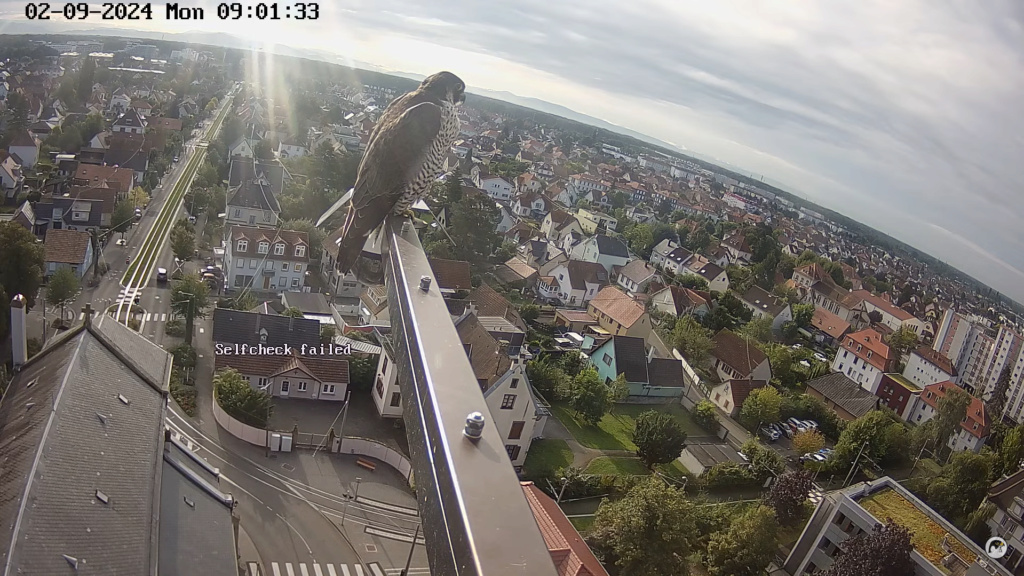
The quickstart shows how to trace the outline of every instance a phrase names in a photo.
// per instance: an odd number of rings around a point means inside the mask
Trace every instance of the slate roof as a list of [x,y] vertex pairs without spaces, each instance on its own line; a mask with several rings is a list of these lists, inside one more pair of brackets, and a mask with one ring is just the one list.
[[452,260],[433,258],[428,258],[428,262],[434,274],[437,287],[443,290],[468,290],[472,288],[470,263],[466,261]]
[[619,324],[627,328],[632,326],[642,317],[645,312],[643,307],[616,287],[610,286],[604,288],[592,299],[590,303],[596,311],[603,313]]
[[880,398],[861,387],[858,383],[841,373],[833,373],[807,382],[807,386],[821,394],[824,398],[841,407],[856,418],[861,417],[879,406]]
[[232,207],[238,207],[271,211],[279,214],[281,210],[279,203],[268,180],[250,178],[233,186],[230,196],[225,206]]
[[741,375],[748,376],[763,362],[768,359],[761,350],[741,337],[724,328],[713,337],[711,355],[727,365]]
[[637,259],[631,262],[622,267],[619,272],[619,276],[629,279],[638,284],[648,280],[656,274],[657,270],[646,261]]
[[284,292],[282,297],[289,307],[297,308],[307,314],[333,315],[333,310],[323,293],[311,293],[295,291]]
[[702,277],[710,282],[716,279],[724,270],[716,264],[710,262],[700,263],[699,261],[694,263],[695,264],[689,268],[692,272]]
[[148,155],[143,148],[142,143],[128,143],[126,147],[112,147],[107,150],[104,155],[103,161],[108,165],[131,169],[137,172],[143,172],[147,169],[148,163]]
[[233,497],[221,491],[220,473],[187,448],[172,440],[164,443],[160,491],[159,574],[227,575],[237,572],[237,552],[232,519]]
[[600,287],[608,283],[608,273],[604,266],[595,262],[588,262],[571,260],[565,263],[572,289],[586,291],[588,283],[595,284]]
[[738,452],[727,445],[721,444],[688,444],[685,449],[705,468],[710,468],[717,464],[730,462],[738,464],[744,464],[745,462],[740,456]]
[[[103,315],[90,325],[81,324],[62,335],[22,367],[0,403],[0,503],[0,562],[9,564],[13,572],[28,574],[66,574],[73,573],[65,556],[80,560],[80,574],[156,574],[159,507],[157,496],[161,473],[163,428],[171,355]],[[103,503],[96,491],[109,501]]]
[[648,364],[648,370],[649,382],[652,386],[669,387],[676,387],[681,388],[685,386],[683,371],[681,362],[675,359],[665,358],[651,358]]
[[999,508],[1005,512],[1009,510],[1015,502],[1015,499],[1024,497],[1024,469],[1021,469],[1009,476],[1004,478],[992,485],[989,489],[987,498]]
[[88,232],[63,229],[52,229],[47,232],[44,246],[46,262],[79,265],[83,264],[92,238]]
[[625,258],[629,257],[628,249],[624,243],[620,240],[603,234],[597,234],[595,238],[598,250],[600,254]]
[[641,383],[649,383],[649,378],[645,344],[642,338],[623,336],[614,336],[611,340],[614,352],[616,369],[618,373],[623,374],[628,382]]
[[525,332],[528,328],[516,308],[501,294],[484,282],[466,296],[465,301],[473,302],[477,310],[477,317],[499,317],[507,319],[514,325]]
[[314,319],[295,318],[219,308],[215,308],[213,316],[212,340],[217,343],[259,345],[261,331],[265,330],[267,334],[266,346],[276,346],[289,344],[294,348],[303,345],[318,346],[320,342],[320,322]]
[[134,108],[129,108],[126,112],[119,117],[113,124],[113,126],[122,126],[136,128],[145,128],[146,124],[145,119],[142,118]]
[[23,130],[14,136],[8,147],[38,147],[38,140],[32,136],[27,130]]
[[788,304],[758,286],[751,286],[747,291],[740,296],[741,300],[752,307],[756,308],[765,312],[772,318],[776,318],[785,311]]
[[255,162],[250,158],[237,158],[232,158],[229,170],[229,188],[233,188],[247,180],[251,180],[257,175],[261,174],[265,176],[275,196],[282,192],[286,173],[284,166],[278,162]]

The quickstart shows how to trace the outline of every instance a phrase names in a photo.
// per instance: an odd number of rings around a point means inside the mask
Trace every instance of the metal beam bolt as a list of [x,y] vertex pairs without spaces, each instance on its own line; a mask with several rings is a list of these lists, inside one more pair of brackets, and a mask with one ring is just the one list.
[[425,292],[428,291],[431,283],[431,278],[425,275],[421,277],[419,286],[420,290]]
[[485,423],[485,419],[482,413],[478,412],[473,412],[466,417],[466,425],[464,431],[465,436],[471,440],[475,441],[480,439],[482,435]]

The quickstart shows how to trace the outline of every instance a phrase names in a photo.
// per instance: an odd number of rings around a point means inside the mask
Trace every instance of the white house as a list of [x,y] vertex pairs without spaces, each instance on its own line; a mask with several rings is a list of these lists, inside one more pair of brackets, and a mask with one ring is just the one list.
[[710,302],[700,294],[693,290],[675,285],[670,285],[653,294],[650,299],[651,305],[658,311],[678,317],[689,314],[697,316],[702,316],[710,312]]
[[264,175],[260,174],[254,178],[248,179],[240,183],[236,188],[228,191],[228,199],[226,203],[226,226],[245,225],[266,228],[273,228],[278,225],[281,209],[269,181]]
[[289,230],[269,229],[246,226],[233,226],[229,229],[224,258],[224,268],[227,275],[225,288],[232,289],[248,288],[259,291],[306,291],[305,276],[309,262],[309,242],[306,232]]
[[235,157],[254,158],[254,152],[249,139],[242,137],[229,147],[229,157]]
[[833,372],[841,372],[873,394],[877,393],[883,374],[891,372],[896,362],[882,336],[874,330],[869,328],[852,334],[846,335],[832,362],[831,368]]
[[771,381],[772,373],[768,358],[758,347],[730,331],[723,329],[713,337],[710,355],[712,366],[716,371],[723,382],[734,380]]
[[33,167],[38,160],[38,155],[41,143],[37,138],[33,136],[27,131],[23,131],[15,136],[9,146],[8,150],[11,155],[16,157],[22,167],[28,169]]
[[572,248],[571,259],[598,263],[605,267],[606,271],[611,275],[613,266],[624,266],[632,260],[625,244],[617,238],[601,234],[588,238]]
[[123,89],[118,89],[111,98],[108,106],[108,110],[119,115],[125,113],[130,107],[132,99]]
[[656,268],[645,261],[637,259],[630,262],[620,269],[617,276],[616,283],[625,290],[631,296],[638,294],[644,293],[651,282],[663,282]]
[[397,368],[393,360],[393,351],[388,340],[384,339],[383,351],[380,355],[374,382],[374,390],[371,395],[380,415],[385,418],[402,418],[401,392],[397,382]]
[[921,388],[937,382],[949,381],[959,385],[959,375],[957,370],[950,360],[940,353],[926,346],[922,346],[912,352],[903,372],[903,376]]
[[576,211],[576,217],[583,231],[588,234],[594,234],[603,231],[616,231],[618,222],[616,218],[600,212],[581,208]]
[[[968,408],[967,415],[961,423],[960,428],[949,440],[947,444],[953,451],[960,451],[969,450],[975,452],[979,452],[987,439],[990,425],[984,402],[976,397],[971,397],[971,403]],[[924,387],[915,411],[910,417],[910,421],[916,424],[927,422],[937,414],[939,399],[945,396],[947,390],[958,387],[951,382],[945,381],[931,384]]]
[[793,320],[791,308],[788,302],[774,296],[758,286],[753,286],[739,297],[744,306],[750,310],[753,318],[769,318],[772,322],[772,329],[776,331],[780,330],[783,324]]
[[510,183],[498,176],[478,173],[474,180],[475,186],[483,190],[489,195],[496,200],[503,201],[509,201],[512,195],[513,187]]
[[652,251],[651,258],[651,263],[660,266],[664,269],[676,275],[683,273],[688,273],[685,267],[693,257],[692,253],[681,246],[671,239],[664,239],[656,245]]
[[906,325],[920,336],[925,325],[923,321],[888,301],[865,290],[857,290],[851,294],[863,301],[864,311],[868,313],[877,312],[883,317],[881,323],[893,330],[897,330]]
[[284,141],[280,141],[277,151],[277,156],[282,159],[287,158],[293,158],[305,156],[308,152],[305,146],[294,142],[290,143]]
[[682,270],[682,274],[694,274],[704,279],[708,282],[708,290],[714,292],[725,293],[729,287],[729,281],[727,273],[724,269],[701,256],[696,255],[686,264],[686,269]]
[[605,268],[599,263],[572,260],[558,264],[552,269],[549,275],[554,278],[558,286],[558,293],[557,298],[564,304],[579,307],[585,306],[609,281],[609,275]]

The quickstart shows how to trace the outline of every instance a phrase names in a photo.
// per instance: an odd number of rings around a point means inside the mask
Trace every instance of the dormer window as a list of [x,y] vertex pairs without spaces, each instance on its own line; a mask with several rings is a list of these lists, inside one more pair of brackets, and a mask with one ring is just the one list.
[[267,341],[268,337],[268,333],[266,329],[262,328],[260,331],[260,343],[264,345]]
[[285,250],[285,246],[284,243],[276,243],[274,247],[274,254],[277,255],[283,255]]
[[872,351],[868,351],[867,356],[868,360],[869,359],[871,358],[873,353]]
[[307,248],[303,245],[299,245],[295,247],[295,257],[304,257],[305,253],[305,248]]
[[236,250],[239,252],[246,252],[248,247],[248,242],[245,240],[239,240],[236,246]]
[[260,242],[258,245],[258,253],[261,254],[267,254],[269,250],[269,242]]

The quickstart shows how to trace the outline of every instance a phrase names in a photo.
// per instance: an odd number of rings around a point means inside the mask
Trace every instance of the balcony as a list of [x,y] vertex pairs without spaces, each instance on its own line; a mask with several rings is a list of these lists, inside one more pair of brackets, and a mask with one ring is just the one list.
[[[384,274],[390,311],[392,341],[405,421],[414,471],[421,519],[431,573],[438,576],[556,576],[554,565],[490,414],[416,233],[407,219],[392,217],[385,226],[386,257]],[[480,412],[486,420],[478,440],[468,437],[467,416]]]

